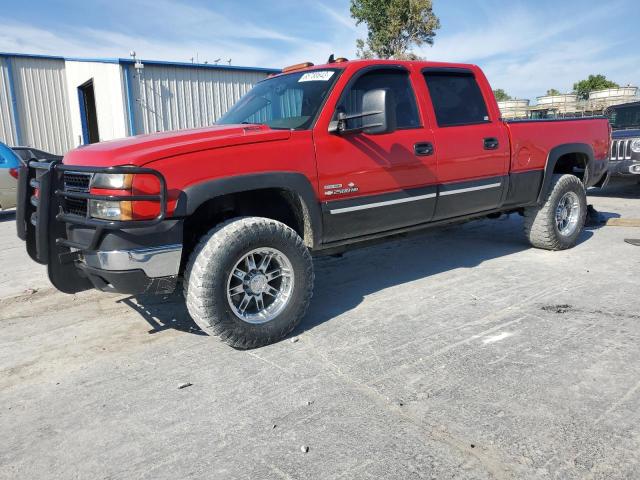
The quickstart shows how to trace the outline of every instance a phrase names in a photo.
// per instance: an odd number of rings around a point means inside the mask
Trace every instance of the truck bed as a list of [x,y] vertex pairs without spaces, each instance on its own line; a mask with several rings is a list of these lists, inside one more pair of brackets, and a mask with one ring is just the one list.
[[[515,173],[536,170],[544,169],[550,152],[556,145],[586,144],[592,149],[597,165],[606,165],[606,160],[608,156],[610,133],[609,123],[607,117],[589,117],[585,118],[526,120],[511,120],[505,122],[510,136],[511,148],[511,171]],[[590,172],[591,178],[595,183],[600,178],[603,172]]]

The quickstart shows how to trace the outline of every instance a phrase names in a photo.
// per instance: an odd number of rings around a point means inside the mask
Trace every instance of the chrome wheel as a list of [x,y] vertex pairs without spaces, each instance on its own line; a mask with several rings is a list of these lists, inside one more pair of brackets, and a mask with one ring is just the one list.
[[245,255],[237,262],[229,275],[227,283],[227,298],[229,305],[236,316],[247,323],[260,324],[268,322],[277,317],[287,306],[291,297],[294,285],[294,272],[290,261],[282,252],[276,249],[267,247],[253,250]]
[[571,191],[564,194],[560,200],[556,209],[555,219],[558,231],[561,235],[568,236],[572,235],[575,231],[580,218],[580,201],[578,195],[574,192]]

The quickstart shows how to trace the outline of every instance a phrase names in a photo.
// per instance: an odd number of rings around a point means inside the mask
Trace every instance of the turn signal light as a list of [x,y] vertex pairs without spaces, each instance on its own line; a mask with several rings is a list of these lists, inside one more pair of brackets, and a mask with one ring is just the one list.
[[133,220],[132,202],[128,201],[113,201],[91,200],[89,202],[89,213],[92,218],[116,221]]
[[112,195],[122,197],[116,200],[108,200],[90,199],[88,205],[89,216],[97,219],[115,221],[140,220],[149,220],[159,216],[161,209],[159,200],[126,200],[127,196],[159,195],[161,186],[157,178],[148,174],[124,174],[98,173],[93,176],[90,192],[95,195]]

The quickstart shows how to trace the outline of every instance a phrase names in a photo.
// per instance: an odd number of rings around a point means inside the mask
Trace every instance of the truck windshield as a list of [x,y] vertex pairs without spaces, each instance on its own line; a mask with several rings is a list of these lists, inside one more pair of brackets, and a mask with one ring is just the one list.
[[275,129],[287,129],[304,130],[310,128],[338,75],[338,71],[334,69],[325,69],[294,73],[268,79],[259,83],[245,95],[224,115],[215,124],[265,124]]
[[614,130],[627,129],[636,129],[640,128],[640,104],[636,105],[613,108],[609,111],[609,116],[612,127]]

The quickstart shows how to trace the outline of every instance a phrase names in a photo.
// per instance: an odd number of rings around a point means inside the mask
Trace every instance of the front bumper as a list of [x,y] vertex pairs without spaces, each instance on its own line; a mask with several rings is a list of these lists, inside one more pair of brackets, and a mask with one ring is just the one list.
[[608,166],[608,171],[610,175],[615,176],[624,176],[629,177],[637,175],[640,175],[640,160],[630,159],[629,160],[611,161]]
[[126,250],[101,251],[87,252],[83,255],[83,262],[89,267],[96,269],[111,271],[134,270],[142,270],[146,276],[151,278],[173,276],[178,275],[182,252],[182,245],[179,244],[154,247]]
[[104,250],[85,252],[76,265],[98,290],[132,294],[149,293],[170,293],[175,289],[181,261],[182,251],[182,244],[173,244],[147,248],[140,248],[128,250]]
[[90,283],[93,288],[106,292],[127,294],[131,295],[146,294],[167,294],[171,293],[175,290],[178,278],[177,276],[158,277],[148,277],[143,270],[123,270],[119,271],[99,269],[90,267],[85,264],[80,264],[76,267]]
[[[25,241],[30,256],[38,262],[47,265],[49,277],[54,286],[63,292],[74,293],[91,288],[115,292],[135,294],[144,293],[171,293],[175,288],[179,272],[182,253],[182,220],[166,219],[166,181],[156,170],[133,167],[77,167],[69,168],[58,162],[31,162],[20,169],[16,223],[19,237]],[[67,190],[63,182],[64,171],[91,173],[128,173],[154,175],[160,181],[161,191],[159,195],[132,196],[107,196],[93,195],[87,191]],[[150,220],[116,221],[99,220],[66,211],[66,198],[85,200],[96,199],[120,201],[125,200],[158,201],[160,206],[158,217]]]

